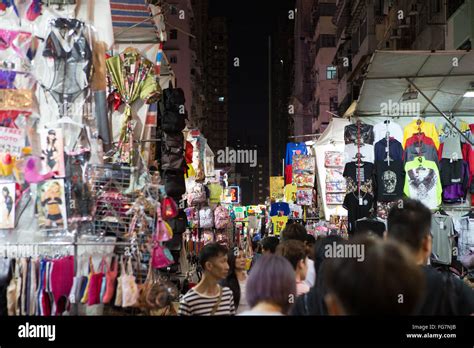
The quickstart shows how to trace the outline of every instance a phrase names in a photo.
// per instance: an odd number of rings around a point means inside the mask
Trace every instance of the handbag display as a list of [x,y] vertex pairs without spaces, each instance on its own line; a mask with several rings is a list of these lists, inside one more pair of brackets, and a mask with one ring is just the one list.
[[135,276],[133,274],[131,259],[129,257],[127,264],[127,268],[126,270],[122,262],[122,270],[124,274],[122,277],[122,307],[132,307],[136,305],[138,301],[138,296],[139,294],[138,287]]

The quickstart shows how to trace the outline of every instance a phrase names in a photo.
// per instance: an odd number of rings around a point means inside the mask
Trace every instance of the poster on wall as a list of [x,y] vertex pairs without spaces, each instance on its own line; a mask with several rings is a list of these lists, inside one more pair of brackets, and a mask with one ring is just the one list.
[[64,152],[64,142],[62,129],[44,129],[40,131],[41,146],[42,160],[42,174],[46,174],[52,171],[54,172],[58,172],[58,177],[65,177]]
[[0,183],[0,194],[1,192],[0,201],[0,229],[11,229],[15,227],[15,197],[16,199],[15,190],[15,183]]
[[41,229],[67,229],[66,203],[64,181],[61,179],[58,180],[50,180],[43,182],[45,183],[38,184],[37,200],[38,222]]
[[282,176],[278,176],[274,177],[270,177],[270,199],[275,201],[282,200],[284,197],[284,177]]
[[22,150],[25,146],[25,133],[23,130],[12,128],[0,127],[0,153],[10,154],[11,156],[20,157],[22,154]]

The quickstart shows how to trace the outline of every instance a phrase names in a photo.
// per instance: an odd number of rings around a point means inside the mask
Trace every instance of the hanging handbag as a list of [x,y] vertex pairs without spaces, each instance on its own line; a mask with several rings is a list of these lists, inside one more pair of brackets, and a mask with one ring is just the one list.
[[105,305],[106,304],[110,303],[114,295],[115,290],[116,286],[116,282],[118,273],[118,261],[115,257],[106,273],[105,276],[106,287],[104,296],[102,297],[102,301]]
[[154,269],[162,269],[170,266],[174,264],[174,260],[168,248],[164,247],[161,243],[156,240],[154,240],[154,245],[152,255],[152,265]]
[[127,269],[124,276],[122,278],[122,305],[125,309],[125,307],[131,307],[135,306],[138,301],[139,292],[138,287],[135,276],[133,275],[133,271],[132,267],[131,258],[129,258],[127,264]]
[[178,214],[178,208],[175,201],[170,197],[165,197],[162,202],[161,204],[162,210],[162,219],[167,220],[175,218]]
[[122,291],[122,280],[125,275],[125,269],[122,256],[121,258],[120,256],[120,266],[121,270],[120,275],[117,280],[116,296],[115,300],[114,305],[118,307],[122,307],[122,302],[123,298]]
[[165,242],[171,240],[173,236],[173,231],[167,222],[164,221],[161,215],[161,206],[162,205],[158,204],[157,209],[157,219],[156,228],[154,236],[154,240],[158,241],[159,242]]

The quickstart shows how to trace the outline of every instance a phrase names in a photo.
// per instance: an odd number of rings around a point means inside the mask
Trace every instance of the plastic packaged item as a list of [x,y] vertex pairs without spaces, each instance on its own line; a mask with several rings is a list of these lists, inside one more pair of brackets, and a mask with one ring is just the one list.
[[332,167],[343,167],[344,165],[344,156],[343,152],[333,151],[326,151],[325,154],[325,167],[331,168]]

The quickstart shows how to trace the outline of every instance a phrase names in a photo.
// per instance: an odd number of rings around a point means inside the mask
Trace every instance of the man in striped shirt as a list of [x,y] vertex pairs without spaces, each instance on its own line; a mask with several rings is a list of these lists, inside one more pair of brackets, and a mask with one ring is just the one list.
[[180,302],[179,315],[184,316],[210,316],[215,315],[224,316],[235,315],[235,309],[232,291],[227,287],[222,287],[217,283],[226,278],[229,268],[227,257],[227,248],[217,243],[210,243],[203,248],[199,256],[199,262],[203,272],[202,280],[193,288],[188,291],[183,297]]

